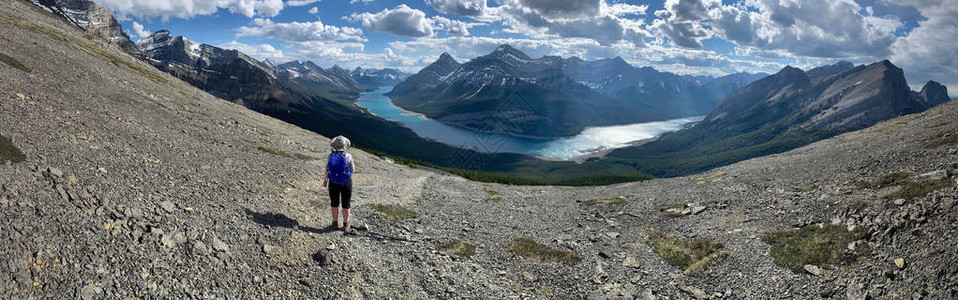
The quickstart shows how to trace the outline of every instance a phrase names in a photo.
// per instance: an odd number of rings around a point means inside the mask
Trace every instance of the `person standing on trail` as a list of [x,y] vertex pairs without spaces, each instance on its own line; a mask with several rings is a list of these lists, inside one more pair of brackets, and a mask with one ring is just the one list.
[[352,156],[345,151],[350,147],[350,140],[343,136],[337,136],[330,141],[331,152],[327,162],[326,169],[324,176],[323,186],[328,188],[331,204],[332,223],[330,227],[339,229],[339,207],[342,206],[343,224],[343,231],[349,231],[350,205],[352,190],[352,173],[355,172],[355,165]]

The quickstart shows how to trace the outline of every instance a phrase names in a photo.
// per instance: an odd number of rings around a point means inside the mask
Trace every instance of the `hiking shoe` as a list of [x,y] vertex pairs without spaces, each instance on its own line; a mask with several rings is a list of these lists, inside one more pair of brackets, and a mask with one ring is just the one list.
[[348,223],[344,223],[343,230],[344,232],[348,232],[350,229],[350,225]]
[[340,228],[338,224],[338,222],[332,222],[330,226],[329,227],[334,229],[338,229]]

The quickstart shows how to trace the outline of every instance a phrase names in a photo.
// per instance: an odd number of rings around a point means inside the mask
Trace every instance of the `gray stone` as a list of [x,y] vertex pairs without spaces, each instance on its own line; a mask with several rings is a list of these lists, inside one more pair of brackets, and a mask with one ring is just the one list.
[[193,246],[193,254],[205,256],[211,254],[212,251],[204,242],[200,241],[196,241]]
[[651,289],[645,289],[645,290],[638,295],[637,295],[636,299],[641,300],[656,300],[656,297]]
[[635,258],[631,257],[626,257],[623,261],[622,265],[626,267],[634,268],[638,268],[641,266]]
[[698,205],[692,204],[691,206],[690,204],[691,214],[693,215],[697,214],[705,210],[706,208],[706,206],[702,205]]
[[681,289],[682,290],[690,294],[697,299],[707,299],[708,295],[702,290],[696,287],[690,286],[682,286]]
[[229,251],[229,247],[228,244],[216,237],[214,237],[212,243],[213,250],[214,249],[218,251],[225,252]]
[[918,176],[920,180],[943,180],[948,178],[948,174],[947,170],[938,170],[922,174]]
[[95,299],[97,294],[102,291],[102,289],[92,284],[88,284],[83,287],[78,291],[78,295],[77,296],[81,299],[86,300],[90,300]]
[[263,247],[263,252],[267,254],[268,255],[276,255],[280,253],[281,252],[281,248],[274,246],[266,244],[264,244]]
[[332,252],[330,250],[326,250],[324,249],[319,252],[317,259],[318,260],[320,265],[323,266],[328,266],[332,264],[332,260],[333,256]]
[[524,281],[529,282],[534,282],[538,280],[538,278],[534,275],[531,273],[524,271],[520,273],[520,275]]
[[63,176],[63,171],[58,168],[54,167],[49,167],[48,170],[49,174],[53,176],[58,178]]
[[175,209],[175,204],[170,201],[164,201],[159,204],[162,209],[168,213],[172,213]]
[[901,198],[897,198],[899,199],[895,199],[893,202],[895,205],[900,206],[904,204],[906,200]]
[[823,272],[822,269],[816,266],[808,264],[807,264],[803,266],[804,270],[805,270],[809,273],[816,276],[822,276]]

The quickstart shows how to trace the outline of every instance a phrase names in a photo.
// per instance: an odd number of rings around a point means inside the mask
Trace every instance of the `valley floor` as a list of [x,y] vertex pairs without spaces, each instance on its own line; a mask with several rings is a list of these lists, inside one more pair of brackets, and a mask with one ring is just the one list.
[[[958,296],[958,186],[957,101],[776,155],[752,159],[693,176],[593,187],[513,186],[471,182],[458,177],[407,167],[361,151],[352,151],[356,161],[353,225],[364,228],[349,236],[323,228],[330,220],[326,191],[320,184],[329,139],[215,98],[112,49],[107,42],[89,38],[23,1],[0,2],[0,52],[27,67],[28,71],[0,63],[0,133],[25,154],[25,161],[0,164],[0,298],[233,298],[320,299],[447,298],[488,299],[517,298],[754,298],[919,298],[942,299]],[[836,224],[862,234],[838,246],[842,265],[799,265],[799,273],[774,263],[767,234],[821,223]],[[671,265],[655,252],[663,240],[657,232],[721,243],[721,252],[691,271]],[[456,240],[476,246],[471,257],[467,246],[444,252]],[[930,181],[937,184],[931,192],[896,193],[927,188]],[[677,242],[678,254],[697,250]],[[554,251],[526,244],[526,237]]]

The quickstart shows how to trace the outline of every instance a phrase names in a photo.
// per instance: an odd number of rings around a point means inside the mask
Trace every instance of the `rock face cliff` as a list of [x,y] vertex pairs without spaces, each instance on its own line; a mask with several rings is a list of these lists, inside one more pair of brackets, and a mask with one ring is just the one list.
[[939,105],[945,102],[950,101],[946,87],[935,81],[928,81],[922,88],[917,97],[927,104],[931,106]]
[[[442,54],[438,60],[396,86],[389,94],[394,103],[406,109],[423,113],[442,122],[481,131],[497,131],[518,136],[555,137],[575,135],[586,127],[655,121],[707,114],[725,95],[762,76],[750,74],[739,74],[721,78],[681,76],[647,67],[635,68],[619,57],[586,62],[576,57],[566,59],[556,56],[545,56],[535,59],[505,43],[492,52],[463,63],[456,62],[448,53]],[[515,126],[488,126],[488,124],[510,123]],[[522,112],[509,111],[516,107],[522,107]],[[489,122],[505,118],[507,122]]]
[[84,0],[31,0],[35,4],[61,16],[71,23],[85,30],[100,34],[117,45],[126,52],[132,54],[137,53],[138,49],[121,27],[111,12],[92,1]]
[[[958,293],[958,262],[955,255],[958,218],[958,139],[958,102],[951,102],[779,154],[736,163],[705,174],[607,186],[563,187],[479,183],[421,168],[415,169],[360,150],[350,150],[359,166],[354,178],[353,225],[364,229],[347,236],[323,226],[331,222],[321,181],[327,138],[216,98],[111,47],[94,48],[81,31],[19,0],[0,2],[0,52],[7,56],[0,64],[0,175],[0,299],[219,298],[350,299],[417,298],[429,299],[582,298],[729,298],[772,299],[786,295],[801,299],[846,297],[886,299],[903,296],[945,300]],[[805,245],[813,252],[783,251],[782,245]]]

